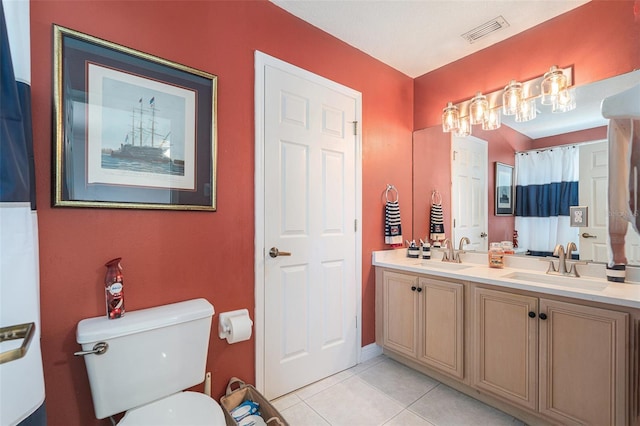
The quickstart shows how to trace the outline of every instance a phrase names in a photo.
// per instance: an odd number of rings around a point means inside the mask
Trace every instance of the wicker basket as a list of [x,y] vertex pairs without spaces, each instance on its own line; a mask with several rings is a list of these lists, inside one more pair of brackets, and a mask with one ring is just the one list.
[[220,401],[224,412],[227,426],[237,426],[238,424],[233,418],[230,413],[232,410],[245,401],[250,400],[259,404],[260,408],[260,413],[265,422],[269,426],[289,426],[285,419],[265,397],[255,389],[255,387],[233,376],[229,382],[226,391],[226,395],[222,397]]

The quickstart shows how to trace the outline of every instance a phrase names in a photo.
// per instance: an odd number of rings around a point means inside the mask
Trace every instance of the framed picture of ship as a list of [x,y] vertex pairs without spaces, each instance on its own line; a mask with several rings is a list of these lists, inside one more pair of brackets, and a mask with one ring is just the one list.
[[513,175],[514,167],[500,162],[495,162],[495,216],[509,216],[513,215],[514,209],[514,198]]
[[182,65],[69,29],[54,25],[54,102],[55,128],[54,207],[88,207],[216,211],[216,108],[217,76]]

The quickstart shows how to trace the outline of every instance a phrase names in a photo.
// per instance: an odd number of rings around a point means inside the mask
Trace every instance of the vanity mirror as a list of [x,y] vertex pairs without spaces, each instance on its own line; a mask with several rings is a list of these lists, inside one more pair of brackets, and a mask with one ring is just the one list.
[[[597,141],[606,141],[607,120],[602,117],[600,110],[601,101],[606,97],[624,91],[640,82],[640,71],[635,71],[596,82],[575,87],[577,109],[557,115],[539,106],[537,119],[527,122],[517,122],[511,117],[505,116],[499,133],[473,132],[478,138],[487,140],[489,147],[487,170],[489,174],[489,191],[493,191],[491,175],[496,161],[514,165],[515,152],[543,149],[570,144],[579,144]],[[447,195],[451,187],[451,168],[448,150],[451,145],[451,135],[443,133],[440,125],[414,132],[413,151],[414,158],[413,179],[413,226],[415,238],[425,238],[428,220],[425,216],[430,206],[425,201],[425,193],[437,188],[444,196],[445,218],[451,218],[451,205]],[[514,227],[514,217],[495,217],[493,210],[494,194],[487,194],[486,209],[489,223],[487,241],[511,240]],[[590,229],[579,228],[580,238],[575,242],[585,247],[579,252],[582,260],[606,261],[606,232],[594,238],[595,233]],[[588,208],[591,226],[606,226],[606,204],[601,201],[594,205],[587,204],[580,200],[580,205]],[[629,259],[630,264],[640,265],[640,245],[635,250],[639,255]],[[453,219],[445,220],[447,236],[452,235]],[[598,184],[606,188],[606,176],[600,176]],[[599,154],[591,154],[603,160],[607,152],[601,150]],[[579,186],[586,187],[591,184],[580,177]],[[432,167],[436,167],[441,171],[434,175]],[[440,159],[438,164],[434,164],[436,157]],[[424,161],[431,161],[427,168]],[[606,149],[606,142],[600,146]],[[568,241],[556,241],[563,244]],[[436,156],[431,154],[441,152]]]

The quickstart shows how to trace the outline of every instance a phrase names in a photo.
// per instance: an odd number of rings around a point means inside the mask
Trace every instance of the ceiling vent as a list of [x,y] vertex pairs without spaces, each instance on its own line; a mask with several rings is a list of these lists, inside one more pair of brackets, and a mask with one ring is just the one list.
[[509,27],[509,23],[501,16],[499,16],[473,29],[468,32],[460,35],[465,39],[471,44],[488,35],[504,28]]

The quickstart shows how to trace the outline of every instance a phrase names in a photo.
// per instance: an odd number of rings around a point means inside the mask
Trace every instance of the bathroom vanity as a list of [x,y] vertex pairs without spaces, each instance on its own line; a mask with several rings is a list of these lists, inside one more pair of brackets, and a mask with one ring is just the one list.
[[640,283],[611,283],[605,280],[604,265],[578,265],[579,278],[545,274],[550,261],[523,256],[507,256],[505,269],[488,268],[486,253],[467,253],[462,255],[462,263],[441,262],[442,255],[435,251],[431,260],[407,258],[404,250],[373,252],[373,263],[376,268],[376,341],[387,355],[456,389],[513,415],[530,424],[640,425]]

